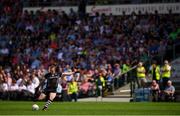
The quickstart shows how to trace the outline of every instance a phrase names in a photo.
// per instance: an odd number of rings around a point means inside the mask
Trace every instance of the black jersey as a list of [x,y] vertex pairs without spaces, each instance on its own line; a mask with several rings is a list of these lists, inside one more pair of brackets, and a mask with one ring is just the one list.
[[61,73],[57,73],[53,74],[51,73],[49,73],[45,75],[46,81],[47,79],[46,87],[46,91],[56,91],[56,90],[58,86],[59,78],[61,77]]

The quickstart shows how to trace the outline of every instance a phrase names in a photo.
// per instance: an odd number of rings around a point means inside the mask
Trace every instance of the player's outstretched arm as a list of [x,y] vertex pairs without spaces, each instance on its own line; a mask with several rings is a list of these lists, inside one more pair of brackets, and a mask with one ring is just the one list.
[[62,74],[62,78],[64,76],[68,76],[74,74],[74,72],[65,72],[63,73]]

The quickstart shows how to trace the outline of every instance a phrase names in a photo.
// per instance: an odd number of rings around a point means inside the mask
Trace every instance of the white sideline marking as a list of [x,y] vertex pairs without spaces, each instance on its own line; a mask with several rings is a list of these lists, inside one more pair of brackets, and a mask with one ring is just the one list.
[[130,92],[130,90],[120,90],[120,92]]

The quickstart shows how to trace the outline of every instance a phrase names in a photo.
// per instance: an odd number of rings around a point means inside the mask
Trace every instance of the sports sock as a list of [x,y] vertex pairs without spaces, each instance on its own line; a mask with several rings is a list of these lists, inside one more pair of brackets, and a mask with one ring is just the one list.
[[48,107],[52,102],[52,100],[48,100],[45,104],[43,109],[48,108]]

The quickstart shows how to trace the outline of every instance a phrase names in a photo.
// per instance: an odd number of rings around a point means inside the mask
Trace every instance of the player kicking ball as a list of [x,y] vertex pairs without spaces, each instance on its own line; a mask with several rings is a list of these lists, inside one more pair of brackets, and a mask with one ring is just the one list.
[[39,96],[37,99],[38,100],[42,100],[46,98],[47,101],[46,102],[42,110],[46,111],[48,107],[53,101],[56,96],[57,92],[58,84],[60,82],[61,78],[63,78],[65,76],[74,74],[72,72],[62,73],[57,73],[56,71],[56,67],[55,65],[51,65],[49,68],[49,74],[48,72],[45,76],[45,80],[42,82],[45,83],[44,87],[45,87],[43,91]]

